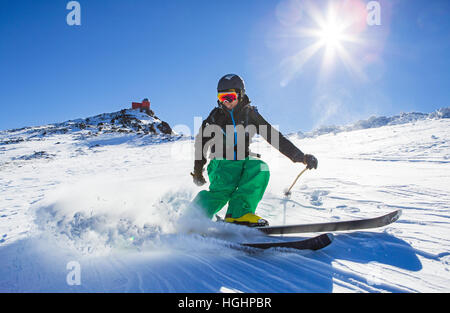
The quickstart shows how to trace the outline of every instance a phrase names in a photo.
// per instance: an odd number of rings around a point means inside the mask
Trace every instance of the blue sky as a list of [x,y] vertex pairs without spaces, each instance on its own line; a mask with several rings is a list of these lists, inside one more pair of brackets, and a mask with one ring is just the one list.
[[[333,1],[261,0],[231,0],[227,1],[191,0],[154,1],[140,0],[81,0],[81,26],[69,26],[66,22],[68,1],[56,0],[0,0],[0,130],[57,122],[119,110],[131,106],[131,102],[149,98],[157,115],[171,125],[184,124],[192,128],[195,115],[205,117],[216,104],[216,88],[218,79],[226,73],[237,73],[245,79],[249,97],[263,115],[283,132],[306,131],[323,124],[344,124],[374,115],[392,115],[404,111],[430,112],[450,105],[450,1],[401,0],[379,1],[381,25],[368,26],[358,23],[342,30],[339,39],[340,52],[336,49],[332,58],[324,65],[327,44],[307,59],[302,53],[324,37],[305,36],[304,29],[324,30],[317,22],[317,16],[323,16],[326,23],[330,5],[335,9],[335,25],[342,25],[353,16],[363,15],[368,1],[358,0]],[[340,40],[347,35],[352,40]]]

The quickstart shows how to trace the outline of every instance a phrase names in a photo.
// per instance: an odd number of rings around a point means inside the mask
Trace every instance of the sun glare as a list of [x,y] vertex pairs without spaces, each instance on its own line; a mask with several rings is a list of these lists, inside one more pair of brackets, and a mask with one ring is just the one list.
[[306,11],[315,25],[314,27],[298,29],[297,33],[300,40],[307,38],[313,39],[313,43],[305,47],[293,56],[284,60],[282,64],[286,69],[285,77],[280,85],[285,85],[297,74],[301,71],[306,62],[320,51],[324,51],[323,55],[322,64],[320,71],[321,77],[326,76],[331,70],[337,59],[339,59],[349,71],[362,78],[364,75],[358,66],[356,58],[351,55],[348,48],[350,43],[360,43],[361,41],[357,32],[353,31],[352,26],[360,20],[361,14],[348,14],[349,9],[338,8],[330,6],[326,12],[317,9],[317,7],[308,7]]
[[323,29],[320,30],[319,36],[319,40],[320,38],[322,44],[326,46],[328,48],[334,48],[339,44],[340,44],[343,39],[342,32],[337,26],[333,24],[328,24],[330,25],[326,25]]

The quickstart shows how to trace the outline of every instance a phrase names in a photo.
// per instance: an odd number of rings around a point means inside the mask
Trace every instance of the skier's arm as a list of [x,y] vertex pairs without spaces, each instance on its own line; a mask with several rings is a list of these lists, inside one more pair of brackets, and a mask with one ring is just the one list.
[[207,161],[206,156],[204,152],[208,149],[207,145],[211,138],[210,136],[205,136],[205,129],[207,125],[211,124],[212,117],[216,111],[214,109],[207,118],[203,121],[198,133],[195,139],[195,152],[194,173],[198,174],[203,172],[203,168]]
[[255,108],[251,108],[249,113],[252,120],[257,129],[257,133],[261,135],[265,140],[280,151],[284,155],[290,159],[294,162],[299,162],[304,163],[305,154],[299,149],[290,141],[285,137],[268,122],[263,118]]
[[195,154],[194,169],[194,173],[201,173],[203,169],[203,168],[207,161],[204,155],[203,154],[203,149],[205,145],[206,140],[204,140],[203,135],[203,130],[205,126],[205,121],[204,121],[195,139]]

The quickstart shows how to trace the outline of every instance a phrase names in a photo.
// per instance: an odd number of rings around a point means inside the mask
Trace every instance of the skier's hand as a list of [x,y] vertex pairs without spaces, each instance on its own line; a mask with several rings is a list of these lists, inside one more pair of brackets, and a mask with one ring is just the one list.
[[305,154],[303,159],[303,163],[307,166],[308,169],[317,169],[318,164],[318,160],[312,155],[308,154]]
[[191,173],[191,176],[193,176],[193,182],[198,186],[202,186],[207,183],[204,177],[202,172],[195,172],[195,171]]

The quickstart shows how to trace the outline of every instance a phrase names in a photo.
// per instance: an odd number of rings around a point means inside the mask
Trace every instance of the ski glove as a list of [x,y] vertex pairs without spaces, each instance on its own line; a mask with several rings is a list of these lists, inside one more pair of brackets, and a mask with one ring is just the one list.
[[206,181],[201,170],[201,172],[193,171],[195,172],[191,173],[191,176],[193,176],[193,182],[198,186],[202,186],[207,183],[206,182]]
[[305,154],[303,159],[303,163],[307,166],[308,169],[317,169],[318,164],[318,160],[312,155],[308,154]]

